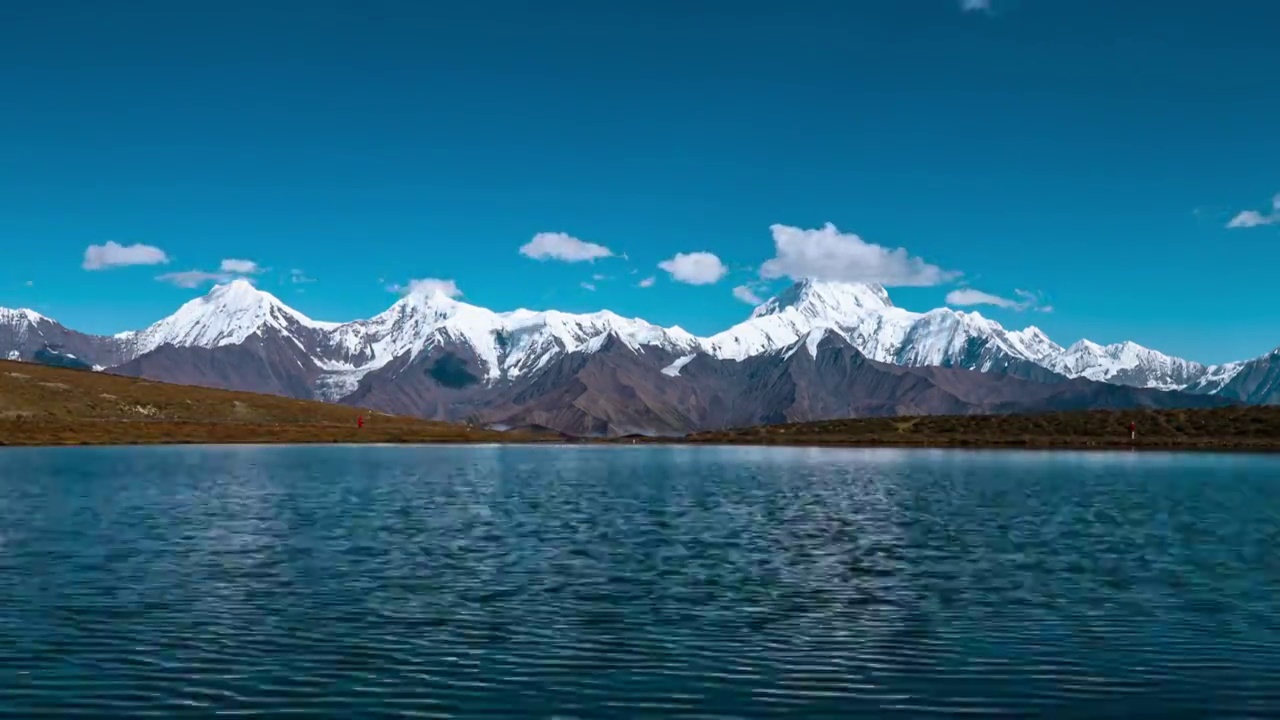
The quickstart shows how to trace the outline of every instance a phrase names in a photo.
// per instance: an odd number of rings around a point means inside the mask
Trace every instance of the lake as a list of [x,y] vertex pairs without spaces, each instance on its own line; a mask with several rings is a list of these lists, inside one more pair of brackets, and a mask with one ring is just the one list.
[[0,449],[0,717],[171,717],[289,712],[296,717],[626,717],[1255,717],[1280,710],[1280,458],[1241,455],[678,447],[364,447]]

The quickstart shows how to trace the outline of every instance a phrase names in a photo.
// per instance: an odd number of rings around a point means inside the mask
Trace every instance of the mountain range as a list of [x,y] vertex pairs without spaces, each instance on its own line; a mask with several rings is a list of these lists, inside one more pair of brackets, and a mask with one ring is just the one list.
[[147,328],[104,337],[76,332],[34,311],[0,309],[0,357],[78,367],[155,380],[325,400],[438,419],[483,423],[503,427],[537,425],[575,434],[679,433],[753,424],[876,415],[1028,412],[1088,408],[1183,407],[1280,402],[1280,349],[1252,360],[1209,367],[1129,343],[1104,346],[1084,340],[1062,348],[1036,327],[1010,331],[978,313],[941,308],[921,313],[898,308],[879,285],[802,281],[759,306],[743,321],[708,338],[605,311],[587,314],[523,310],[496,312],[434,292],[411,292],[373,318],[341,323],[314,321],[244,279],[219,285]]

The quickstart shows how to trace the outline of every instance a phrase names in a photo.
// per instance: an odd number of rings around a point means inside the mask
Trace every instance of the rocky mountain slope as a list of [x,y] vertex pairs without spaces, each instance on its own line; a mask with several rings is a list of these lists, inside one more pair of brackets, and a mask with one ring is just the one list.
[[1187,389],[1192,392],[1211,394],[1246,403],[1273,405],[1280,404],[1280,347],[1262,356],[1248,361],[1231,363],[1211,368],[1195,383]]
[[244,280],[217,286],[146,329],[105,337],[80,334],[29,310],[0,310],[0,357],[28,360],[58,355],[118,374],[196,385],[362,404],[431,418],[539,425],[581,433],[664,432],[854,414],[999,412],[1066,409],[1112,403],[1118,407],[1276,401],[1276,380],[1266,359],[1209,368],[1127,343],[1103,347],[1084,340],[1064,349],[1035,327],[1011,331],[978,313],[941,309],[918,313],[895,307],[882,286],[807,281],[795,284],[759,307],[743,322],[707,338],[604,311],[590,314],[521,310],[499,313],[432,292],[409,293],[374,318],[342,323],[314,321]]
[[568,354],[534,382],[518,387],[477,413],[479,420],[500,424],[531,422],[575,434],[682,433],[692,431],[833,418],[911,415],[1034,412],[1050,409],[1121,409],[1141,407],[1215,407],[1230,404],[1222,398],[1159,391],[1077,379],[1048,383],[959,368],[896,365],[870,360],[836,329],[822,328],[811,331],[790,346],[734,361],[701,353],[681,366],[678,373],[662,373],[652,359],[613,335],[595,351]]
[[1183,389],[1197,382],[1208,373],[1209,368],[1201,364],[1165,355],[1130,342],[1102,346],[1084,339],[1061,351],[1053,353],[1043,359],[1045,366],[1063,375],[1119,384],[1168,390]]
[[84,361],[88,365],[101,368],[116,365],[132,356],[117,339],[85,334],[70,330],[51,319],[28,309],[13,310],[0,308],[0,359],[31,361],[43,350],[53,349],[60,354]]

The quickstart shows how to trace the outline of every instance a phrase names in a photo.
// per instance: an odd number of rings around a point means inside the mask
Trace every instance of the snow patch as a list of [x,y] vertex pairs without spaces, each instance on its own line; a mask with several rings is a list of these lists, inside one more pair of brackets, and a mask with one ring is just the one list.
[[679,358],[661,370],[662,374],[672,377],[679,376],[681,369],[694,359],[697,355],[687,355]]
[[817,354],[820,343],[827,336],[827,329],[821,329],[809,332],[806,338],[805,345],[811,357],[816,359]]

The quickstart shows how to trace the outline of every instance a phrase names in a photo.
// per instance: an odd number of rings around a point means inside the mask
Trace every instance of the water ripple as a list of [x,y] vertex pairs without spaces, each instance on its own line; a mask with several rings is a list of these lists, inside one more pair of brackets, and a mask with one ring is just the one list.
[[1032,717],[1262,717],[1280,707],[1280,460],[1239,456],[975,453],[908,451],[673,448],[231,448],[4,450],[0,468],[0,718],[241,716],[481,718]]

